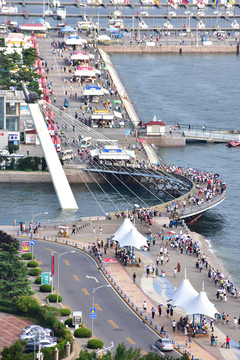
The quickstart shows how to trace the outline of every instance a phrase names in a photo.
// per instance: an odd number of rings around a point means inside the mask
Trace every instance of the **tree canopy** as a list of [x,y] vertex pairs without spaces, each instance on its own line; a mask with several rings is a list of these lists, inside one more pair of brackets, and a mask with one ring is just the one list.
[[17,53],[16,51],[11,54],[7,54],[4,50],[0,51],[0,88],[7,90],[11,88],[18,90],[22,90],[22,86],[21,82],[25,82],[30,91],[36,91],[40,96],[41,92],[39,86],[38,79],[42,77],[36,73],[34,66],[36,60],[38,56],[35,48],[30,48],[28,49],[22,49],[22,56]]
[[1,231],[0,232],[0,295],[2,299],[12,299],[17,296],[22,295],[26,295],[31,293],[30,285],[28,278],[28,272],[27,268],[20,258],[17,254],[19,246],[18,240],[12,237]]

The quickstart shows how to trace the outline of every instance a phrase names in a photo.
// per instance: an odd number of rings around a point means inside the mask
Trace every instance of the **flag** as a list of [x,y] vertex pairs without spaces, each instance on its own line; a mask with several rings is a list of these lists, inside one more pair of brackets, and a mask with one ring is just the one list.
[[189,0],[182,0],[182,3],[187,4],[189,4]]
[[99,5],[99,4],[98,0],[95,0],[95,3],[98,7]]
[[211,1],[215,4],[218,4],[219,0],[213,0]]
[[129,0],[124,0],[124,2],[127,6],[129,4]]
[[154,0],[155,5],[159,6],[159,0]]
[[172,5],[174,5],[174,1],[172,0],[168,0],[168,2]]
[[139,2],[142,6],[143,5],[142,0],[139,0]]

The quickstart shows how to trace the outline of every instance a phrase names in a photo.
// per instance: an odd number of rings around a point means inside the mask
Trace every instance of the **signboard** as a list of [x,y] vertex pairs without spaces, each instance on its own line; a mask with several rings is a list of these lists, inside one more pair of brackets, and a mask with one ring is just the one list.
[[33,239],[30,243],[31,245],[35,245],[35,241]]
[[30,241],[23,241],[22,244],[22,253],[30,253]]
[[8,132],[8,140],[11,141],[15,140],[19,141],[20,139],[20,133],[18,132]]
[[55,274],[55,256],[53,255],[51,256],[52,266],[52,276],[56,275]]
[[41,276],[41,285],[45,285],[43,284],[49,285],[50,283],[50,273],[48,272],[44,273],[42,273]]
[[72,324],[75,326],[76,325],[81,325],[82,323],[82,311],[74,311],[73,314]]
[[96,319],[96,308],[90,308],[90,319]]

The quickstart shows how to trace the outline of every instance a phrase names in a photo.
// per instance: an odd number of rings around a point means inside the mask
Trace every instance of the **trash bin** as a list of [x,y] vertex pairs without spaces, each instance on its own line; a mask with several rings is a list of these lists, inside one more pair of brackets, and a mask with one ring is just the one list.
[[161,270],[161,276],[164,277],[165,277],[165,271],[163,270]]

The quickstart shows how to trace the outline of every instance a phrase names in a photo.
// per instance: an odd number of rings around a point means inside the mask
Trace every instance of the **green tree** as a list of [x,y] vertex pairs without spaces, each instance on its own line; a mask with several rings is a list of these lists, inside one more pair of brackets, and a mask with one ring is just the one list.
[[23,60],[24,65],[28,67],[32,67],[33,66],[35,62],[38,57],[37,52],[35,48],[27,48],[29,49],[24,49],[22,50]]
[[26,342],[20,342],[19,340],[9,347],[6,347],[6,345],[1,353],[2,357],[0,358],[3,360],[22,360],[26,359],[25,354],[23,354],[23,351],[26,345]]
[[0,294],[1,298],[6,299],[11,299],[17,296],[22,295],[27,295],[31,293],[30,285],[28,278],[28,270],[17,254],[18,249],[19,245],[18,241],[5,233],[0,232]]

